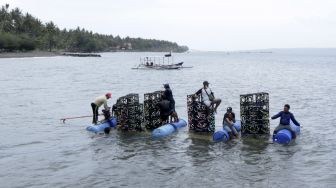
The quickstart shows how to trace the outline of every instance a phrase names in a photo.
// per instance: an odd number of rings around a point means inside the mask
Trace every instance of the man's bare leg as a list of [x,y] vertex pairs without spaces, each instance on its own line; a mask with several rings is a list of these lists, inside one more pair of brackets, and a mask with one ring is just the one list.
[[218,107],[221,103],[221,99],[214,99],[212,103],[213,103],[214,106],[215,104],[214,111],[216,113],[217,113],[217,109]]

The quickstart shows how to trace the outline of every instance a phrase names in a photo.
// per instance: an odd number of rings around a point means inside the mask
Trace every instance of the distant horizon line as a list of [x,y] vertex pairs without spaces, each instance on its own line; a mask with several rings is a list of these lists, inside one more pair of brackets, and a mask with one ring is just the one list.
[[336,50],[336,47],[285,47],[281,48],[271,48],[253,49],[248,49],[242,50],[244,49],[238,50],[202,50],[190,48],[188,51],[191,52],[269,52],[271,50],[306,50],[321,49],[319,50],[325,49],[332,50]]

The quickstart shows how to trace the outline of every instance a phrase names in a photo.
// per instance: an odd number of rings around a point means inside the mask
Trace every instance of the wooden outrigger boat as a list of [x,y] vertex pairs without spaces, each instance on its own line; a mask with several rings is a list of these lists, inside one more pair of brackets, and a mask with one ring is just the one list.
[[185,62],[174,63],[174,61],[173,57],[170,52],[169,54],[165,54],[164,56],[152,56],[140,57],[140,64],[139,64],[131,69],[146,69],[165,70],[174,70],[184,68],[193,68],[191,67],[184,67],[183,64]]

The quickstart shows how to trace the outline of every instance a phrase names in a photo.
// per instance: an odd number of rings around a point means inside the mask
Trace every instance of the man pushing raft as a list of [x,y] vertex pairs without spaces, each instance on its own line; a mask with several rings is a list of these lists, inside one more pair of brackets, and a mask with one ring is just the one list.
[[98,120],[98,115],[99,115],[98,111],[100,106],[104,105],[104,110],[108,112],[109,112],[110,108],[107,104],[107,100],[111,98],[112,97],[112,93],[109,92],[104,95],[97,97],[91,104],[93,114],[93,118],[92,122],[93,124],[97,124]]

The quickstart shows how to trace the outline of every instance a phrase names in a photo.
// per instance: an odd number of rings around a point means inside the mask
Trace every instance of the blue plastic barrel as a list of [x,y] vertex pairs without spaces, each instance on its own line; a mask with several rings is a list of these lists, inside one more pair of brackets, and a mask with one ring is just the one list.
[[225,129],[221,128],[220,130],[215,132],[213,135],[213,141],[221,141],[225,142],[229,140],[229,135],[227,131]]
[[235,129],[239,132],[241,131],[241,121],[239,120],[237,120],[234,124]]
[[166,124],[157,128],[153,130],[152,135],[152,136],[157,138],[160,137],[164,137],[169,135],[176,131],[176,130],[186,126],[187,124],[187,122],[185,120],[181,119],[179,119],[179,121],[174,123]]
[[295,124],[291,123],[290,125],[292,129],[296,132],[296,135],[299,135],[300,133],[300,126],[296,126]]
[[[230,138],[229,133],[223,128],[219,129],[221,130],[215,132],[213,135],[213,141],[217,141],[215,142],[221,141],[225,142],[229,140]],[[235,129],[239,132],[241,131],[241,124],[240,120],[237,120],[234,124]]]
[[181,119],[178,120],[180,121],[172,123],[173,127],[174,125],[176,129],[179,129],[184,127],[188,124],[187,123],[185,120]]
[[92,132],[97,133],[104,132],[105,128],[111,128],[116,127],[117,123],[117,122],[116,118],[113,118],[113,117],[109,119],[108,120],[101,123],[102,124],[95,125],[91,125],[86,128],[86,130]]
[[[273,138],[273,142],[276,142],[282,144],[286,144],[290,143],[293,137],[292,133],[288,130],[286,129],[285,129],[278,131],[278,132]],[[292,129],[297,134],[295,135],[299,135],[300,133],[300,126],[298,126],[294,125],[291,121],[290,125]]]

